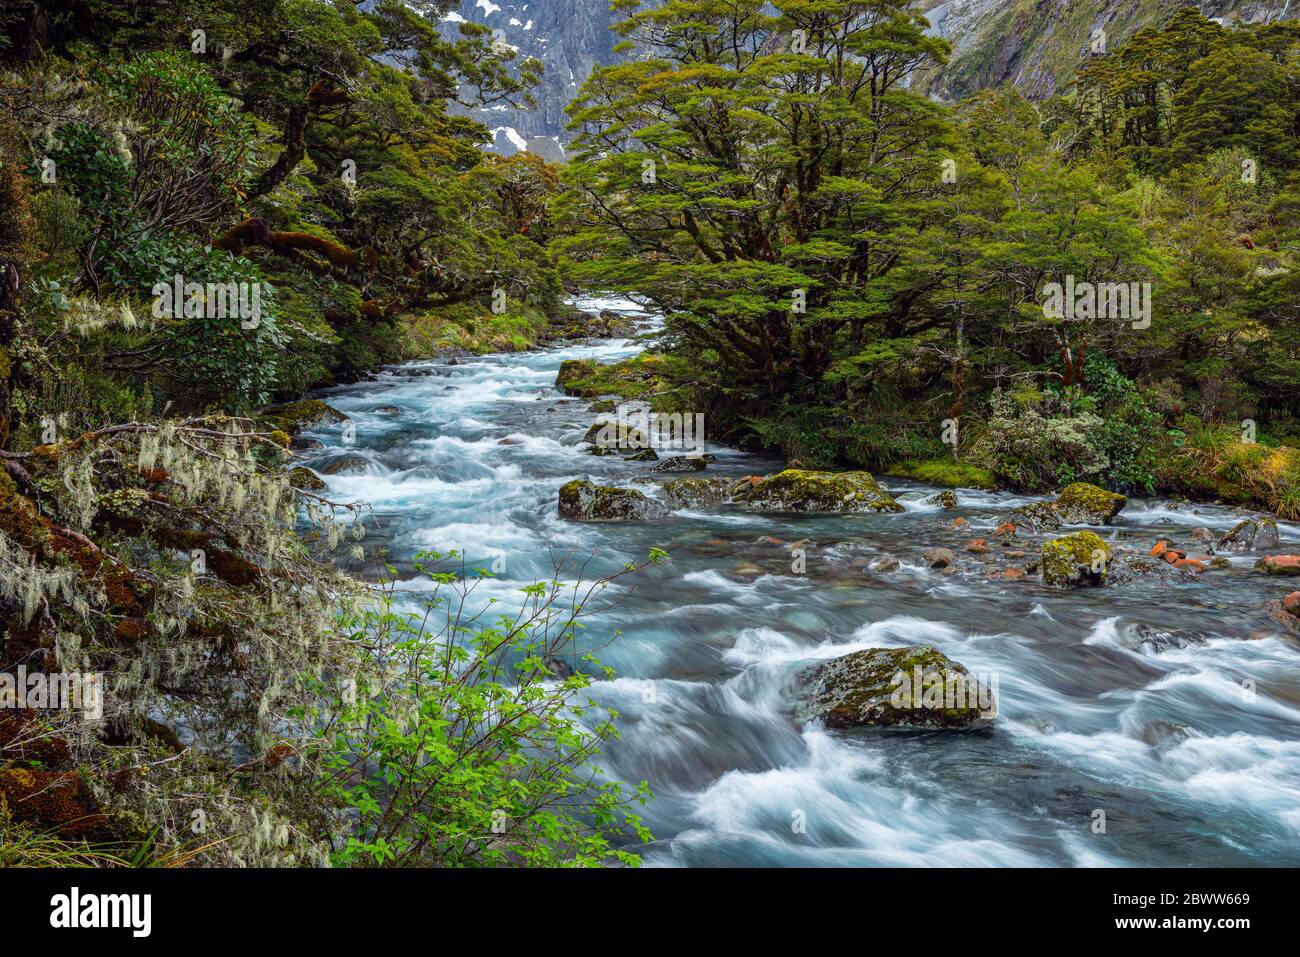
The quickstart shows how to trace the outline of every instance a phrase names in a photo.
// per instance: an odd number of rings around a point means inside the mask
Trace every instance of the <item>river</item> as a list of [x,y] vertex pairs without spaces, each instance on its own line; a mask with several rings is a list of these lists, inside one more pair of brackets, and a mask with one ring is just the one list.
[[[964,515],[977,535],[992,531],[999,514],[1027,497],[961,490],[956,511],[924,502],[936,489],[885,479],[907,510],[902,514],[823,516],[749,513],[727,508],[679,512],[668,522],[576,524],[557,517],[557,489],[572,477],[655,490],[649,465],[581,453],[580,439],[597,416],[553,387],[562,359],[618,360],[641,350],[633,340],[599,340],[528,352],[403,364],[365,381],[319,393],[357,425],[355,442],[343,450],[338,429],[307,433],[327,444],[305,461],[317,468],[344,451],[367,459],[364,474],[327,476],[332,499],[367,502],[374,510],[366,545],[384,544],[405,574],[416,550],[460,548],[473,563],[504,568],[479,594],[510,603],[525,584],[552,577],[556,555],[582,556],[589,576],[610,573],[659,545],[672,559],[615,584],[585,624],[594,643],[622,632],[599,656],[619,677],[596,685],[595,697],[621,712],[622,738],[608,745],[601,766],[620,780],[648,780],[656,799],[643,812],[656,841],[636,848],[648,865],[1136,866],[1300,865],[1300,647],[1259,609],[1291,588],[1251,569],[1256,555],[1231,555],[1234,567],[1179,585],[1141,584],[1070,591],[990,578],[973,559],[945,578],[919,558],[928,546],[963,547],[951,520]],[[798,725],[790,715],[793,676],[802,666],[859,649],[927,643],[998,684],[999,714],[992,730],[979,732],[832,731]],[[1233,509],[1134,499],[1103,536],[1142,545],[1204,525],[1219,534],[1246,514]],[[704,476],[766,474],[783,467],[779,460],[708,444],[716,459]],[[652,327],[655,320],[627,300],[585,300],[584,309],[614,308]],[[805,572],[794,573],[788,546],[760,543],[765,535],[788,543],[807,539]],[[897,571],[870,573],[861,559],[885,554],[901,560]],[[1282,524],[1283,552],[1300,551],[1300,527]]]

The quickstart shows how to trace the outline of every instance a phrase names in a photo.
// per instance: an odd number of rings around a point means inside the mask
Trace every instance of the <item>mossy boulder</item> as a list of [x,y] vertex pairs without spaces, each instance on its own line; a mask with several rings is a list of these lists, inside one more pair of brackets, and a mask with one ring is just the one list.
[[774,475],[753,481],[736,483],[732,498],[752,509],[799,512],[901,512],[905,509],[866,471],[835,472],[787,469]]
[[558,511],[561,518],[578,521],[635,520],[651,520],[665,518],[670,514],[666,505],[645,496],[639,490],[598,485],[586,480],[572,480],[559,489]]
[[327,463],[320,468],[320,472],[327,475],[357,475],[365,473],[370,463],[364,456],[352,454],[337,457]]
[[308,491],[320,491],[328,487],[326,483],[308,468],[299,466],[291,470],[289,474],[289,482],[292,487]]
[[258,418],[258,422],[269,431],[280,431],[292,436],[302,430],[324,427],[349,421],[349,417],[320,400],[305,399],[266,409]]
[[621,451],[634,451],[649,448],[651,444],[645,433],[627,424],[609,420],[603,420],[592,425],[584,435],[583,441],[607,448],[615,448]]
[[671,411],[671,397],[663,377],[667,370],[668,362],[662,355],[647,352],[610,364],[603,364],[590,360],[564,360],[557,375],[556,387],[567,395],[588,399],[597,399],[617,395],[621,400],[646,399],[658,411]]
[[1073,524],[1105,525],[1112,521],[1127,504],[1126,497],[1083,482],[1077,482],[1069,485],[1062,491],[1054,503],[1054,507],[1064,523]]
[[644,448],[625,456],[625,460],[630,462],[651,461],[658,461],[658,456],[654,449],[650,448]]
[[594,360],[569,359],[561,362],[555,383],[556,387],[562,392],[569,395],[576,394],[568,389],[574,382],[591,374],[597,364]]
[[664,495],[675,505],[679,507],[692,508],[720,504],[727,500],[727,490],[732,483],[726,479],[680,478],[664,483],[663,488]]
[[1044,583],[1052,586],[1100,585],[1106,582],[1111,554],[1109,546],[1096,534],[1087,530],[1047,541],[1042,547],[1040,566]]
[[653,472],[691,472],[704,470],[708,464],[708,459],[701,456],[673,456],[665,459],[655,466]]
[[870,649],[854,652],[808,669],[801,676],[797,713],[803,720],[820,719],[829,728],[879,727],[921,729],[969,729],[989,726],[996,716],[996,701],[989,686],[979,684],[966,668],[927,644],[893,649]]
[[924,499],[926,504],[936,505],[946,509],[954,509],[958,507],[959,503],[957,496],[952,490],[946,490]]
[[1276,548],[1281,543],[1276,521],[1270,518],[1242,520],[1220,538],[1215,547],[1221,551],[1262,551]]

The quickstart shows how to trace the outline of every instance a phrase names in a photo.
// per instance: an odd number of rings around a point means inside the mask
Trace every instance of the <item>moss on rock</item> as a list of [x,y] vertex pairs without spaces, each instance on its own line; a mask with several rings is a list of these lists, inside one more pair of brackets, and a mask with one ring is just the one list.
[[349,417],[320,400],[305,399],[265,410],[258,418],[258,423],[269,431],[286,433],[291,436],[302,430],[349,421]]
[[1056,586],[1069,586],[1083,584],[1105,584],[1111,555],[1110,547],[1096,534],[1088,531],[1083,531],[1048,541],[1042,546],[1040,567],[1044,584]]
[[733,498],[755,509],[804,512],[903,512],[903,507],[889,495],[870,474],[864,471],[835,472],[787,469],[779,473],[750,483],[738,482],[733,491]]
[[562,518],[579,521],[628,520],[652,520],[667,517],[669,512],[666,506],[633,489],[596,485],[588,480],[572,480],[559,489],[558,511]]
[[1069,484],[1060,494],[1053,506],[1066,524],[1108,524],[1128,504],[1125,496],[1110,492],[1092,484],[1081,482]]
[[996,714],[996,702],[989,687],[979,685],[965,667],[947,657],[930,645],[890,649],[869,649],[855,652],[811,668],[802,675],[798,713],[804,720],[821,719],[830,729],[866,726],[927,729],[977,728],[989,725]]
[[677,506],[689,508],[720,504],[726,500],[728,487],[733,484],[730,480],[722,479],[694,478],[679,478],[663,484],[664,495]]

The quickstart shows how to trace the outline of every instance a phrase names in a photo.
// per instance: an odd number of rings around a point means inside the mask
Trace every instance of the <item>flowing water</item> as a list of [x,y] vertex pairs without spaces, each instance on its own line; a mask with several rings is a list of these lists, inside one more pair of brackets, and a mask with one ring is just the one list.
[[[919,557],[931,545],[960,548],[971,534],[988,534],[1007,508],[1027,498],[962,490],[956,512],[923,501],[935,489],[887,480],[907,511],[892,515],[752,514],[728,508],[678,512],[666,522],[579,524],[557,518],[557,489],[573,477],[656,490],[649,465],[582,453],[581,438],[598,416],[552,387],[561,359],[592,357],[609,362],[640,351],[635,340],[598,340],[542,351],[406,364],[321,396],[355,420],[356,442],[343,450],[338,430],[309,433],[328,445],[306,463],[320,468],[342,452],[366,457],[365,474],[329,476],[331,498],[369,502],[374,511],[366,544],[383,543],[400,562],[423,549],[461,548],[471,563],[504,569],[476,594],[510,603],[532,581],[551,578],[560,556],[586,561],[585,578],[611,573],[659,545],[672,559],[611,585],[585,625],[593,645],[621,632],[599,655],[620,677],[596,685],[597,698],[620,712],[623,736],[606,748],[604,768],[622,781],[648,780],[655,797],[644,813],[656,841],[636,848],[651,865],[1075,865],[1300,865],[1300,649],[1260,608],[1290,590],[1283,580],[1252,571],[1253,555],[1232,556],[1233,567],[1188,582],[1052,592],[1034,581],[992,580],[973,555],[954,576],[932,572]],[[796,723],[790,712],[795,674],[812,663],[860,649],[927,643],[998,684],[999,714],[992,730],[980,732],[829,731]],[[1104,536],[1145,548],[1161,536],[1185,544],[1196,525],[1221,533],[1245,514],[1225,508],[1134,499]],[[767,475],[780,461],[709,444],[711,476]],[[795,574],[789,546],[759,542],[765,535],[788,543],[807,539],[805,572]],[[628,300],[586,300],[587,309],[612,308],[654,325]],[[863,557],[898,557],[897,571],[871,573]],[[1283,551],[1300,551],[1300,527],[1282,525]],[[971,522],[965,533],[952,528],[957,514]]]

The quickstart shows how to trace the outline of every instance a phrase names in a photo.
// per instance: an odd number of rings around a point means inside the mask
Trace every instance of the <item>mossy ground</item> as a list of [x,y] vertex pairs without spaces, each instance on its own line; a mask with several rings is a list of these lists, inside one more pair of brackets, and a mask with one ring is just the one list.
[[535,347],[549,322],[543,311],[530,307],[515,307],[498,315],[477,303],[463,303],[418,315],[405,316],[399,320],[399,352],[402,359],[409,360],[431,358],[451,352],[467,352],[476,354],[523,351]]
[[952,488],[976,488],[984,490],[996,490],[998,486],[993,474],[987,469],[967,462],[954,462],[949,459],[933,459],[929,460],[910,460],[890,466],[885,474]]

